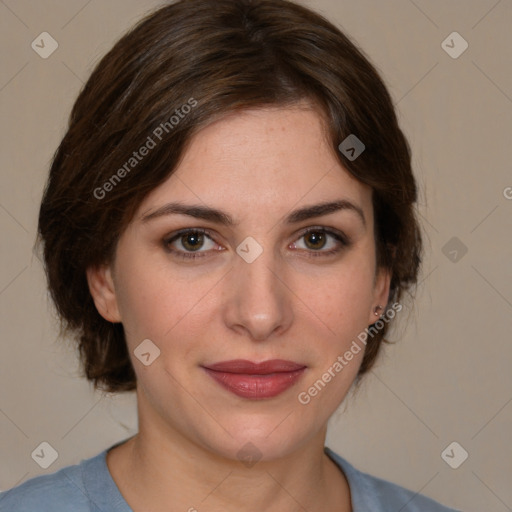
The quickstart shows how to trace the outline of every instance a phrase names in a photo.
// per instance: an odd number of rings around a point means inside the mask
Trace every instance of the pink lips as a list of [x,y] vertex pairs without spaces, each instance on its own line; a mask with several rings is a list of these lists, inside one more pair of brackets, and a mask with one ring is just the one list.
[[203,367],[209,375],[225,388],[240,397],[254,399],[270,398],[278,395],[294,385],[304,372],[306,366],[289,361],[275,359],[257,363],[246,360],[234,360],[216,363]]

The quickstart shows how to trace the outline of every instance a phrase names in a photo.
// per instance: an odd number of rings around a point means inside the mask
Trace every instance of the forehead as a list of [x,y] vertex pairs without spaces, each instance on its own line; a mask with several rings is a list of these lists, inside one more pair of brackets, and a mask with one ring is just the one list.
[[371,191],[369,187],[359,182],[344,169],[327,138],[321,115],[314,110],[297,107],[256,109],[231,114],[212,123],[196,133],[192,139],[180,163],[168,180],[154,190],[144,201],[139,210],[141,215],[170,201],[179,201],[216,207],[231,212],[236,221],[245,217],[281,216],[297,205],[345,199],[358,205],[367,212],[371,212]]

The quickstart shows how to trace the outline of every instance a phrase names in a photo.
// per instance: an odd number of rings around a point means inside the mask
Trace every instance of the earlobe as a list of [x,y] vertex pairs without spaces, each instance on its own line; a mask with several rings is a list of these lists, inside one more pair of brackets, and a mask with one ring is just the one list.
[[391,278],[391,270],[384,268],[380,268],[375,281],[374,290],[374,298],[371,310],[369,316],[369,324],[375,323],[378,319],[384,313],[385,307],[388,302]]
[[95,267],[89,267],[86,271],[87,279],[90,292],[96,307],[101,316],[106,320],[110,322],[121,322],[121,318],[118,306],[116,292],[112,276],[110,265],[102,265]]

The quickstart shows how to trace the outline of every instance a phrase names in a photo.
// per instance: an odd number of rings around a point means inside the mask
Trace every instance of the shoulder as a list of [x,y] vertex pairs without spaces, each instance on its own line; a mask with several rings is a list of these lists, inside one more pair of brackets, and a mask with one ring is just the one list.
[[342,469],[348,481],[350,488],[354,512],[369,510],[373,512],[386,512],[390,510],[400,510],[404,512],[460,512],[455,509],[444,506],[432,499],[388,481],[362,472],[357,469],[339,455],[326,447],[325,451]]
[[105,455],[105,451],[93,457],[83,460],[78,464],[65,467],[51,474],[34,477],[11,489],[0,493],[0,512],[54,512],[62,510],[72,510],[76,512],[87,512],[101,510],[94,505],[94,496],[90,496],[90,489],[86,488],[84,473],[94,471],[96,467],[99,467]]

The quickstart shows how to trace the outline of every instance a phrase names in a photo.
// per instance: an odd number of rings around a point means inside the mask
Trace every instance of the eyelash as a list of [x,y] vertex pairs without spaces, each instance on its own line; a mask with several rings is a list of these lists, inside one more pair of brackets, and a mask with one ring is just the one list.
[[[184,235],[191,233],[198,233],[206,235],[213,241],[212,234],[209,230],[202,228],[188,228],[179,231],[164,238],[163,243],[165,250],[179,258],[187,260],[194,260],[198,258],[206,257],[209,251],[191,252],[178,251],[170,248],[170,244]],[[339,253],[342,249],[347,248],[351,245],[350,239],[344,234],[332,231],[326,228],[320,227],[310,227],[301,233],[298,239],[302,238],[311,233],[321,233],[332,236],[342,246],[328,251],[317,250],[319,251],[309,250],[309,257],[327,257]]]

